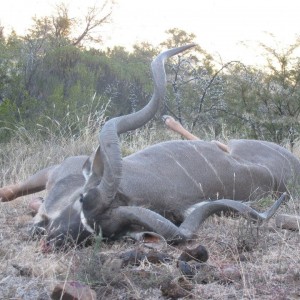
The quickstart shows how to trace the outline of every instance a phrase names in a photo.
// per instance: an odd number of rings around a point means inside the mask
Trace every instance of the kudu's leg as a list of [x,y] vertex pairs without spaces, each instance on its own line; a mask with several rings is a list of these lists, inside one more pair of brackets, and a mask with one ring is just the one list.
[[[189,140],[200,140],[199,138],[191,133],[187,130],[178,122],[172,117],[171,116],[165,115],[164,117],[163,115],[163,120],[168,128],[179,134]],[[222,151],[229,153],[229,147],[226,145],[218,141],[214,140],[212,142],[216,144]]]
[[162,118],[168,128],[179,134],[189,140],[199,140],[199,138],[188,131],[178,122],[172,117],[167,115],[164,115]]
[[4,202],[13,200],[21,196],[23,196],[41,191],[45,189],[48,181],[49,176],[51,172],[56,166],[52,166],[39,171],[24,181],[23,182],[7,186],[0,188],[0,202]]

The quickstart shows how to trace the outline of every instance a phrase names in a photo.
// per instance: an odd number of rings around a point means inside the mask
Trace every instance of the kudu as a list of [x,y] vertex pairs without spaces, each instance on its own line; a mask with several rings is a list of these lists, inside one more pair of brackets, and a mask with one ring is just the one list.
[[241,202],[261,197],[270,192],[285,193],[286,183],[291,181],[300,170],[300,163],[291,153],[276,144],[260,141],[233,140],[229,145],[230,152],[225,151],[215,143],[200,141],[173,141],[156,144],[122,159],[119,144],[118,135],[140,127],[152,119],[165,95],[166,87],[166,78],[164,66],[165,59],[189,49],[193,44],[168,50],[157,56],[151,64],[154,84],[153,96],[147,105],[141,110],[132,114],[111,119],[105,123],[99,135],[99,147],[91,157],[84,156],[70,157],[60,164],[40,171],[23,182],[0,189],[0,199],[5,202],[21,196],[46,189],[48,193],[33,220],[33,231],[42,231],[47,237],[48,242],[58,247],[62,246],[67,239],[81,242],[93,232],[111,238],[126,231],[132,225],[137,225],[161,235],[168,240],[184,241],[193,237],[200,225],[211,214],[224,210],[235,210],[247,218],[260,221],[270,218],[284,199],[284,193],[266,213],[259,213]]

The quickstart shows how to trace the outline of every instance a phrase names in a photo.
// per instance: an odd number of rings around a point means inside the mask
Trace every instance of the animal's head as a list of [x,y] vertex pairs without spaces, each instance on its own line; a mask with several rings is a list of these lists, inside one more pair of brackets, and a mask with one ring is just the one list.
[[89,241],[90,233],[86,230],[81,222],[80,216],[80,212],[71,205],[69,205],[62,211],[58,217],[47,221],[47,226],[45,227],[45,231],[46,239],[43,245],[46,249],[51,249],[49,250],[67,248],[70,246],[86,243]]
[[87,240],[90,234],[89,232],[85,230],[80,218],[81,206],[79,200],[83,190],[84,182],[84,177],[80,175],[70,175],[58,181],[48,194],[44,201],[39,198],[40,204],[35,201],[33,209],[37,209],[37,213],[33,220],[33,225],[30,229],[30,233],[33,235],[38,235],[44,237],[44,241],[43,245],[48,248],[62,248],[62,247],[81,243]]

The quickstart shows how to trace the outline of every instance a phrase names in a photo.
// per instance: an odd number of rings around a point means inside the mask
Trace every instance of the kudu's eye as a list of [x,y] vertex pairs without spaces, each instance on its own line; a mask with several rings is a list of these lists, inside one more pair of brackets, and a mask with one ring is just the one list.
[[83,194],[80,194],[80,200],[79,198],[80,203],[84,203],[83,202],[84,197]]

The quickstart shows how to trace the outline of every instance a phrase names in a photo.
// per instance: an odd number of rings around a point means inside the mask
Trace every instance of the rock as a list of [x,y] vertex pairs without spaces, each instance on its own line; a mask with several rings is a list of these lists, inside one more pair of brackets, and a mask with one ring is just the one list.
[[178,260],[177,265],[179,269],[183,275],[188,277],[191,278],[195,275],[195,269],[191,267],[188,263],[188,262],[183,261],[179,261]]
[[78,282],[63,282],[59,283],[55,286],[51,295],[51,299],[56,300],[83,300],[81,299],[88,300],[96,300],[97,296],[96,297],[96,292],[88,287],[88,286]]
[[209,257],[208,252],[204,246],[200,245],[196,246],[198,247],[192,249],[186,248],[181,254],[178,259],[179,261],[183,261],[187,262],[191,260],[194,260],[200,262],[205,262],[207,261]]
[[300,225],[300,216],[295,215],[281,214],[277,214],[275,218],[275,223],[277,227],[290,230],[299,231]]

